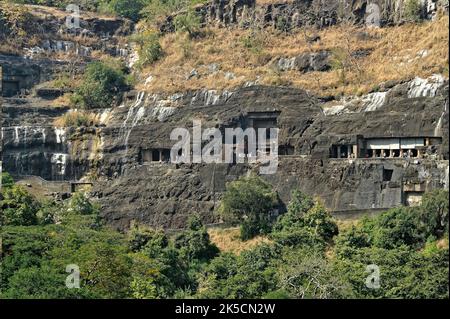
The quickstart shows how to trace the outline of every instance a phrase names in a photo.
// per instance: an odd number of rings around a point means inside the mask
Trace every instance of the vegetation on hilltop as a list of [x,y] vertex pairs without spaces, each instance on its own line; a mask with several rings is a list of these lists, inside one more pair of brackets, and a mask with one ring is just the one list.
[[[407,23],[380,28],[370,28],[344,23],[320,30],[307,26],[292,30],[283,30],[282,21],[264,29],[254,24],[244,28],[218,28],[210,26],[200,26],[199,19],[192,7],[203,0],[142,0],[133,2],[132,7],[126,0],[93,0],[81,3],[83,9],[93,10],[126,16],[132,15],[137,20],[137,33],[126,39],[135,46],[139,59],[138,63],[134,64],[134,74],[141,80],[135,87],[139,90],[166,93],[203,89],[219,90],[232,89],[250,82],[266,85],[282,85],[302,88],[322,96],[360,95],[375,91],[384,83],[394,83],[412,79],[417,76],[425,78],[435,73],[441,74],[448,77],[448,16],[439,16],[433,21],[417,21],[417,1],[411,0],[406,3],[404,12]],[[300,55],[327,51],[330,55],[330,67],[323,71],[302,72],[295,70],[281,70],[276,66],[280,58],[294,58]],[[30,11],[23,7],[15,13],[8,9],[6,15],[0,12],[0,19],[9,19],[5,25],[16,30],[13,40],[0,45],[11,51],[20,46],[28,32]],[[162,34],[157,26],[163,18],[174,12],[178,12],[174,19],[175,32]],[[36,3],[62,7],[66,0],[55,1],[45,0],[15,0],[24,3]],[[30,47],[37,44],[38,37],[30,36],[26,43]],[[196,76],[189,76],[194,69]],[[152,81],[143,81],[151,76]],[[26,26],[20,21],[27,21]],[[95,52],[96,58],[101,53]],[[40,28],[36,27],[31,34]]]
[[[273,28],[257,29],[228,29],[208,28],[202,37],[187,39],[178,33],[162,35],[159,41],[164,56],[140,71],[140,77],[145,78],[151,75],[156,80],[146,83],[140,83],[136,88],[147,91],[173,93],[185,90],[210,89],[221,90],[234,88],[249,82],[254,82],[267,85],[286,85],[305,89],[322,96],[359,95],[365,94],[377,89],[381,83],[409,80],[417,76],[425,78],[437,73],[448,77],[448,17],[444,16],[434,21],[419,23],[411,23],[383,28],[364,28],[352,25],[339,25],[320,30],[308,28],[290,33],[281,32]],[[326,71],[313,71],[304,73],[294,70],[281,71],[277,69],[276,64],[279,58],[292,58],[303,54],[329,51],[331,68]],[[186,80],[187,75],[195,69],[199,75]],[[212,65],[218,66],[214,72],[209,71]],[[311,43],[311,37],[318,37],[318,41]],[[226,78],[227,73],[234,76]]]
[[[299,192],[294,192],[286,213],[271,221],[266,240],[259,240],[239,252],[219,250],[197,216],[193,215],[189,221],[187,229],[170,236],[159,230],[136,225],[125,234],[120,234],[103,224],[99,216],[99,209],[83,193],[76,193],[72,198],[61,203],[37,201],[23,189],[13,184],[6,174],[3,179],[10,181],[3,189],[0,203],[1,233],[3,247],[0,298],[268,298],[448,298],[449,253],[448,248],[448,192],[440,190],[427,194],[419,207],[394,208],[374,218],[367,218],[337,234],[336,223],[318,202]],[[68,274],[65,267],[76,264],[80,270],[80,288],[67,288],[65,284]],[[374,288],[367,284],[368,265],[376,265],[380,272],[380,288]],[[272,204],[272,197],[260,198],[257,191],[254,195],[265,202],[267,210]],[[242,194],[239,202],[251,201],[253,194]],[[241,183],[263,184],[254,180],[242,179]],[[214,242],[219,240],[213,235]]]

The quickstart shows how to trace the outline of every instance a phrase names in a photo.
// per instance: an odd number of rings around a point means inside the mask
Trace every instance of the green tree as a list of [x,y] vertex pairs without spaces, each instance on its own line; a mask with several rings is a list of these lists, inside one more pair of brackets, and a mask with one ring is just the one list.
[[404,16],[407,21],[416,22],[420,20],[421,18],[421,13],[422,9],[421,4],[419,0],[407,0],[405,4],[404,12]]
[[39,208],[39,202],[22,187],[18,185],[14,185],[11,187],[5,188],[2,192],[3,199],[0,202],[0,224],[7,225],[14,225],[18,226],[20,225],[27,226],[36,224],[38,220],[36,214]]
[[97,213],[97,211],[95,207],[89,200],[86,196],[86,194],[82,192],[77,192],[72,195],[72,196],[69,201],[68,206],[68,212],[71,213],[79,214],[84,215],[88,215]]
[[10,174],[6,172],[2,172],[1,177],[0,184],[2,189],[3,188],[9,188],[13,186],[14,185],[14,181],[11,175]]
[[138,51],[139,59],[136,67],[143,67],[153,63],[160,59],[163,55],[163,51],[161,46],[159,42],[159,36],[157,33],[150,31],[145,31],[130,38],[130,41],[136,43],[138,47]]
[[228,184],[219,209],[219,212],[224,221],[236,224],[241,223],[241,238],[245,240],[253,237],[259,234],[264,234],[270,232],[270,214],[274,208],[278,205],[278,197],[270,185],[259,177],[255,176],[241,178]]
[[174,240],[174,245],[180,252],[181,258],[185,258],[190,261],[196,259],[200,261],[207,261],[211,259],[219,253],[219,249],[210,241],[209,235],[200,218],[198,215],[192,215],[188,221],[188,230],[177,235]]
[[167,283],[167,277],[161,280],[163,276],[160,272],[157,263],[156,263],[144,253],[135,253],[130,255],[133,263],[132,270],[132,279],[130,284],[131,294],[133,298],[138,299],[155,299],[165,295],[161,291],[161,284],[164,279]]
[[68,289],[65,285],[65,275],[62,273],[57,273],[52,269],[45,266],[43,267],[36,267],[22,268],[15,272],[9,280],[9,284],[8,288],[1,296],[2,298],[21,299],[26,299],[30,298],[35,299],[52,299],[83,298],[88,298],[93,297],[84,290],[74,289]]
[[418,211],[418,222],[423,225],[424,231],[428,236],[433,236],[437,238],[440,238],[446,234],[448,237],[449,229],[449,191],[441,189],[426,193],[423,197],[422,202]]
[[83,77],[83,81],[79,87],[77,88],[73,97],[73,103],[78,103],[81,107],[88,108],[103,108],[110,107],[118,103],[119,92],[123,90],[126,86],[124,74],[120,67],[114,67],[104,62],[92,62],[87,67]]
[[332,266],[320,252],[299,250],[290,251],[283,256],[283,261],[278,272],[279,280],[279,285],[282,291],[287,292],[292,298],[301,299],[332,299],[348,297],[352,297],[352,289],[349,283],[337,276]]
[[277,264],[281,255],[281,251],[278,246],[263,244],[249,250],[243,252],[238,256],[228,253],[222,254],[211,261],[211,262],[205,269],[200,279],[199,290],[201,291],[196,295],[201,298],[230,298],[234,299],[251,298],[260,298],[277,289],[277,281],[276,272]]
[[175,16],[174,21],[175,30],[178,32],[186,32],[189,36],[191,38],[195,37],[198,33],[200,28],[200,18],[197,13],[193,10],[189,8],[186,12],[178,14]]
[[[292,193],[287,212],[279,217],[273,227],[271,237],[279,243],[283,245],[294,246],[303,245],[312,246],[317,245],[323,247],[338,233],[338,229],[334,220],[322,204],[316,202],[310,197],[294,189]],[[316,248],[320,250],[321,247]]]

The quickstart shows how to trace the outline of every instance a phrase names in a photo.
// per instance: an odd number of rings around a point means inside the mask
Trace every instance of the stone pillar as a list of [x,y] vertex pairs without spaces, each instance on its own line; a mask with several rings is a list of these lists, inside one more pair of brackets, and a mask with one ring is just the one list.
[[417,158],[421,158],[422,156],[420,149],[417,149]]
[[403,158],[404,153],[402,148],[401,150],[400,148],[399,153],[400,158]]
[[351,158],[351,155],[350,155],[352,152],[352,146],[351,145],[347,145],[347,157],[350,158]]
[[358,150],[358,145],[356,144],[354,145],[353,146],[353,153],[355,158],[358,158],[359,157]]
[[337,147],[337,157],[338,159],[341,158],[341,147],[339,144]]
[[159,161],[161,164],[162,160],[162,151],[163,150],[159,149]]
[[392,158],[394,157],[394,151],[395,150],[391,149],[389,151],[389,157]]

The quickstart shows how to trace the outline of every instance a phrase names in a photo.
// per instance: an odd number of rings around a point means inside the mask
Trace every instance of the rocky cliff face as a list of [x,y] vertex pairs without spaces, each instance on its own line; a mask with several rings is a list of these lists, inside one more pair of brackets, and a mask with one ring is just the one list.
[[[323,199],[327,207],[336,213],[343,214],[365,210],[382,209],[407,203],[411,194],[448,186],[448,136],[440,133],[448,130],[448,110],[445,106],[448,92],[448,81],[443,81],[437,84],[436,90],[415,90],[417,79],[394,87],[384,92],[376,92],[387,96],[381,101],[368,96],[361,98],[363,105],[347,102],[349,109],[334,106],[339,112],[324,111],[327,104],[303,91],[289,88],[252,86],[221,94],[214,92],[215,99],[206,92],[198,92],[158,99],[153,96],[138,96],[130,108],[120,108],[113,110],[106,128],[102,130],[103,156],[100,174],[105,177],[94,189],[104,206],[104,216],[112,224],[120,228],[127,227],[132,220],[172,228],[182,227],[190,212],[199,211],[209,223],[219,220],[214,211],[227,182],[252,171],[258,171],[256,166],[247,164],[191,164],[179,165],[155,162],[141,162],[140,151],[171,147],[170,132],[177,127],[191,127],[193,118],[201,119],[204,127],[219,127],[227,125],[251,112],[263,112],[278,110],[279,144],[293,151],[288,155],[280,155],[280,160],[276,174],[264,176],[277,190],[284,201],[288,201],[291,190],[297,188]],[[431,157],[418,159],[395,158],[389,159],[334,159],[329,153],[333,144],[348,143],[358,135],[366,137],[401,137],[424,136],[436,137],[440,142]],[[423,84],[430,86],[438,83],[430,79]],[[390,178],[385,177],[386,171],[390,172]],[[167,106],[160,106],[164,100]]]
[[[213,25],[225,27],[241,27],[246,28],[252,26],[261,27],[274,26],[282,30],[288,30],[305,26],[311,26],[322,28],[344,22],[380,26],[403,23],[412,17],[408,16],[407,0],[377,0],[373,1],[365,0],[304,0],[282,1],[266,4],[259,4],[254,0],[214,0],[206,4],[196,7],[196,11],[201,15],[204,25]],[[419,16],[425,19],[433,19],[439,10],[448,12],[448,1],[430,0],[421,0]],[[175,15],[169,16],[159,28],[164,32],[173,32]]]
[[[427,78],[418,77],[401,82],[383,83],[369,94],[341,98],[319,97],[301,89],[279,86],[262,86],[251,83],[229,90],[210,90],[182,91],[172,94],[130,91],[126,93],[120,106],[95,111],[96,125],[89,127],[56,127],[55,119],[71,110],[64,107],[57,108],[52,102],[60,93],[36,86],[52,78],[55,72],[71,68],[81,72],[92,56],[86,56],[75,63],[53,59],[53,46],[71,49],[71,45],[61,45],[56,31],[33,50],[40,54],[23,56],[0,55],[0,64],[3,70],[3,93],[12,90],[13,94],[3,94],[2,119],[3,169],[17,176],[38,175],[48,180],[65,181],[93,180],[92,196],[99,200],[105,220],[118,229],[128,228],[133,221],[168,228],[183,228],[190,213],[199,212],[207,223],[220,220],[214,213],[228,182],[252,172],[259,172],[258,164],[171,164],[159,159],[174,145],[169,136],[174,128],[191,128],[193,119],[201,120],[203,128],[244,127],[250,114],[277,114],[276,125],[279,129],[279,163],[275,174],[263,176],[278,192],[283,202],[287,203],[292,189],[297,188],[309,194],[320,197],[333,213],[348,216],[364,211],[374,211],[401,205],[412,205],[427,190],[449,187],[448,104],[448,79],[437,74]],[[305,25],[328,26],[349,18],[355,23],[366,23],[369,1],[298,1],[260,6],[249,0],[235,1],[221,0],[197,7],[205,23],[231,27],[248,26],[252,23],[275,24],[282,18],[297,27]],[[97,49],[112,55],[108,48],[118,49],[114,38],[131,31],[125,20],[94,20],[82,24],[87,36],[108,38]],[[320,72],[330,68],[328,51],[272,61],[280,71]],[[369,143],[384,145],[400,139],[418,141],[420,154],[410,158],[392,152],[392,158],[383,158],[380,149],[367,147]],[[381,9],[381,24],[401,23],[402,1],[375,1]],[[425,1],[427,10],[421,13],[432,19],[434,1]],[[160,27],[164,31],[172,31],[173,15]],[[348,150],[358,150],[349,157]]]

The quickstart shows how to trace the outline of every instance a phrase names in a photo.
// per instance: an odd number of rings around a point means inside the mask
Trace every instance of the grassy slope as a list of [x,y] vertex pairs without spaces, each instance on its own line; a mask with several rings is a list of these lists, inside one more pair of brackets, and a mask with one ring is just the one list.
[[[251,30],[221,29],[207,29],[205,38],[190,40],[178,34],[167,34],[160,40],[166,56],[143,71],[144,80],[150,74],[155,79],[147,84],[141,83],[138,88],[153,92],[175,92],[190,89],[229,89],[260,77],[260,84],[279,85],[290,85],[306,89],[322,95],[346,95],[363,94],[375,89],[378,84],[391,80],[406,80],[417,76],[426,77],[434,73],[441,73],[448,77],[448,17],[442,17],[436,21],[382,28],[359,28],[350,25],[346,26],[341,25],[319,31],[309,30],[302,30],[294,34],[287,35],[268,29],[256,36],[262,41],[261,50],[250,50],[244,46],[242,39],[250,35]],[[284,72],[276,72],[270,66],[273,59],[277,57],[293,57],[301,53],[323,50],[339,51],[346,53],[365,49],[372,50],[371,55],[358,59],[346,59],[347,68],[345,84],[336,70],[303,74],[294,71]],[[220,71],[215,74],[208,74],[206,64],[220,63]],[[322,39],[314,44],[307,44],[306,38],[317,33]],[[186,80],[186,76],[195,68],[200,73],[200,77]],[[226,81],[224,77],[225,72],[233,72],[237,78]],[[419,57],[423,49],[427,52],[425,57]]]

